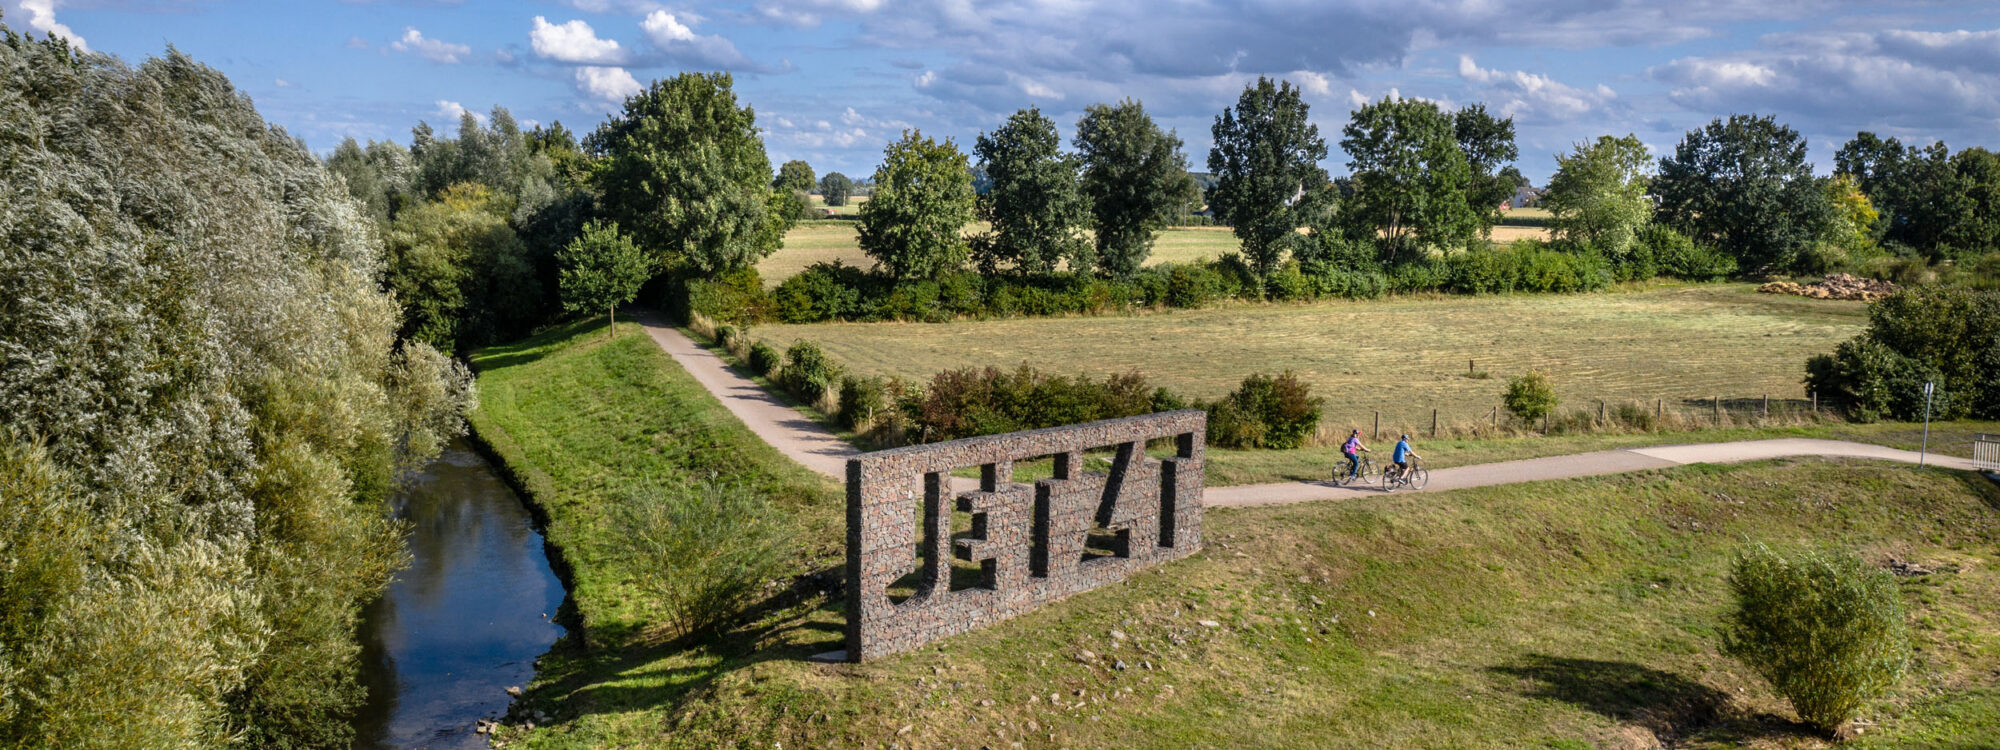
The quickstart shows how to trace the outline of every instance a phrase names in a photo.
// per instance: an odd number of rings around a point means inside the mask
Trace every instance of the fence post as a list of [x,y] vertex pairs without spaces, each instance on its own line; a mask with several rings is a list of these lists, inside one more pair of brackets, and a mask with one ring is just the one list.
[[1438,409],[1434,408],[1431,423],[1430,437],[1434,439],[1437,437],[1438,429]]
[[1712,397],[1713,405],[1713,423],[1715,427],[1720,427],[1720,417],[1721,413],[1719,396]]
[[1819,419],[1818,393],[1815,390],[1811,395],[1811,406],[1814,419]]
[[1374,411],[1374,421],[1373,432],[1371,440],[1379,440],[1380,436],[1380,411]]
[[1476,373],[1475,361],[1468,359],[1468,378]]
[[1497,413],[1499,406],[1494,406],[1490,416],[1490,421],[1493,427],[1497,428]]
[[1769,420],[1769,405],[1770,403],[1768,393],[1765,393],[1762,398],[1762,419]]
[[1598,420],[1600,426],[1606,422],[1606,402],[1600,398]]
[[1664,398],[1658,398],[1656,405],[1656,421],[1664,421]]

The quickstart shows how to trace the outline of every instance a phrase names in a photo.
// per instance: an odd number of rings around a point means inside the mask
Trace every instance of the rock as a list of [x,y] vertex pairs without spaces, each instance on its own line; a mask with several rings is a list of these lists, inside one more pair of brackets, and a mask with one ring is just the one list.
[[1127,635],[1121,631],[1114,629],[1109,632],[1110,637],[1115,641],[1122,641],[1127,639]]
[[994,701],[987,699],[982,699],[979,703],[980,706],[985,707],[990,707],[994,705]]
[[1097,657],[1095,653],[1089,650],[1082,650],[1076,655],[1076,659],[1080,662],[1087,663],[1094,661]]
[[518,686],[510,686],[504,690],[510,696],[519,698],[523,693],[523,689]]
[[1116,660],[1113,665],[1113,669],[1118,670],[1125,670],[1128,668],[1126,663],[1121,660]]
[[1222,624],[1215,620],[1201,620],[1197,623],[1203,627],[1212,628],[1218,628]]
[[905,735],[912,731],[914,724],[906,724],[897,730],[896,735],[901,736]]

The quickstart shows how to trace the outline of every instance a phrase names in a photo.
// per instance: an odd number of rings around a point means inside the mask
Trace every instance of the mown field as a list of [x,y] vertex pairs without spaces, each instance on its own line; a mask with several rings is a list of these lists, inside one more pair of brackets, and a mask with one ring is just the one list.
[[[1138,372],[1189,397],[1212,398],[1228,392],[1251,372],[1297,371],[1326,399],[1326,424],[1371,428],[1373,412],[1383,412],[1384,430],[1427,425],[1434,407],[1445,424],[1486,421],[1510,378],[1532,370],[1549,374],[1566,406],[1634,401],[1697,412],[1708,407],[1691,402],[1720,396],[1739,409],[1768,393],[1774,400],[1803,399],[1803,361],[1857,334],[1866,324],[1864,304],[1759,294],[1745,284],[1691,285],[1672,284],[1580,295],[1404,298],[1300,304],[1241,304],[1208,309],[1115,316],[916,323],[837,323],[761,326],[752,335],[781,347],[801,338],[819,343],[850,368],[862,373],[918,379],[947,368],[1032,365],[1059,373]],[[1468,377],[1468,364],[1489,378]]]
[[498,734],[503,745],[530,747],[1497,747],[1827,747],[1792,724],[1788,706],[1716,649],[1729,559],[1748,542],[1833,544],[1881,563],[1894,556],[1942,571],[1901,582],[1918,648],[1914,670],[1888,698],[1865,709],[1865,733],[1849,747],[1977,747],[2000,722],[2000,487],[1970,475],[1881,464],[1799,460],[1730,468],[1690,467],[1615,477],[1208,513],[1206,552],[1117,585],[1073,597],[1009,622],[865,665],[815,665],[805,657],[839,645],[839,599],[779,584],[750,623],[720,639],[676,640],[660,635],[644,592],[619,583],[638,562],[594,553],[620,532],[601,523],[619,488],[689,471],[786,490],[799,535],[800,573],[838,564],[838,502],[820,502],[825,487],[775,458],[634,328],[607,344],[601,326],[581,325],[476,356],[486,394],[479,430],[507,436],[500,455],[532,484],[578,581],[582,629],[545,657],[518,715],[547,714],[531,731],[519,717]]

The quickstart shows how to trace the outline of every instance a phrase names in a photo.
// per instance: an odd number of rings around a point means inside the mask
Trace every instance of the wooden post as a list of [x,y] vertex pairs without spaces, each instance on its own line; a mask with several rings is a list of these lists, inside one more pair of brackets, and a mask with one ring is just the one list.
[[1497,428],[1497,413],[1499,406],[1494,406],[1490,416],[1490,421],[1493,427]]
[[1434,408],[1431,423],[1431,428],[1430,437],[1434,439],[1437,437],[1438,429],[1438,409]]
[[1598,422],[1601,424],[1605,423],[1606,419],[1606,402],[1600,398],[1599,407]]
[[1380,440],[1380,411],[1374,411],[1374,425],[1371,440]]
[[1712,397],[1713,403],[1713,424],[1718,427],[1720,426],[1720,419],[1721,413],[1719,396]]
[[1470,377],[1476,373],[1475,361],[1468,359],[1468,376]]
[[1664,398],[1657,399],[1656,408],[1656,421],[1663,421],[1664,417]]
[[1769,405],[1770,403],[1768,393],[1765,393],[1762,398],[1762,418],[1768,420],[1769,416]]
[[1818,396],[1816,391],[1811,394],[1811,406],[1815,420],[1819,417]]

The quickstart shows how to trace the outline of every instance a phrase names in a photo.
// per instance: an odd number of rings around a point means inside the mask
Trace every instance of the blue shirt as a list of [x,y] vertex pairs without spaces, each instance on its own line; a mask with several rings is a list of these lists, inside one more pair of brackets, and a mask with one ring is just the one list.
[[1395,445],[1392,461],[1399,463],[1405,462],[1410,451],[1410,447],[1407,441],[1400,441]]

